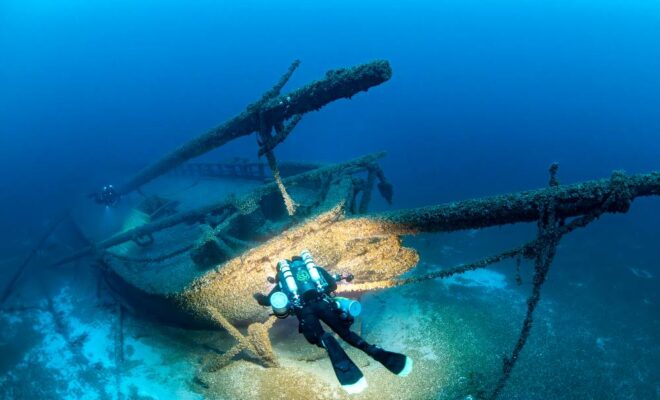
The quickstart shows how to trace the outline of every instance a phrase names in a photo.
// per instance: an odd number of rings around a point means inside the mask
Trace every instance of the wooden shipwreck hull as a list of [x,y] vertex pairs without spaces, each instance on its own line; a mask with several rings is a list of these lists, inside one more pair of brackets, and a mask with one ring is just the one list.
[[[259,256],[259,262],[243,269],[242,262],[253,263],[254,256],[269,251],[270,243],[292,242],[295,248],[308,245],[327,263],[331,254],[342,255],[346,249],[337,247],[329,240],[322,240],[323,244],[310,242],[307,238],[316,238],[338,219],[346,215],[356,215],[366,210],[373,188],[377,186],[385,199],[390,201],[392,190],[377,162],[384,154],[379,152],[344,163],[321,167],[283,179],[289,192],[299,205],[294,217],[288,214],[277,185],[273,183],[266,184],[240,196],[231,196],[223,201],[200,208],[165,216],[123,232],[56,263],[61,264],[86,254],[94,255],[101,264],[107,281],[112,288],[135,305],[135,309],[155,315],[163,320],[186,326],[208,326],[209,322],[205,315],[201,315],[198,308],[208,306],[196,295],[201,289],[215,291],[222,304],[218,304],[231,322],[239,325],[267,318],[266,309],[253,307],[251,295],[264,289],[267,275],[272,275],[271,265],[278,261],[278,255],[290,257],[291,253],[285,248],[272,252],[271,257]],[[415,261],[413,252],[398,262],[407,269]],[[214,288],[206,284],[214,281],[217,274],[221,274],[222,288]],[[394,246],[399,246],[400,239],[392,237],[387,240]],[[341,264],[341,260],[334,256],[334,265]]]
[[[274,275],[277,261],[311,248],[320,263],[338,271],[356,274],[355,284],[341,286],[343,291],[365,291],[381,288],[378,283],[395,279],[418,263],[417,251],[402,246],[401,236],[423,232],[452,231],[539,220],[546,204],[554,204],[559,218],[566,219],[584,216],[604,207],[603,212],[626,212],[634,198],[660,194],[660,173],[627,176],[616,172],[611,178],[471,200],[415,209],[373,214],[359,214],[367,207],[359,199],[369,199],[374,176],[384,177],[376,162],[381,155],[377,154],[293,176],[284,180],[293,197],[301,203],[300,214],[290,218],[275,184],[267,184],[240,198],[236,198],[201,209],[171,216],[122,234],[101,243],[107,250],[100,253],[100,259],[106,268],[109,282],[124,295],[138,301],[141,308],[173,322],[193,326],[217,326],[217,319],[208,310],[217,310],[233,325],[246,325],[267,319],[269,310],[258,305],[252,298],[253,293],[269,291],[265,277]],[[139,246],[129,240],[145,236],[152,229],[153,245]],[[389,184],[383,180],[382,192],[391,195]]]
[[[266,278],[274,275],[277,262],[307,249],[313,253],[318,263],[332,270],[354,274],[355,282],[340,285],[338,292],[364,292],[454,275],[513,258],[530,260],[534,267],[532,288],[519,337],[509,357],[504,357],[501,377],[489,398],[496,399],[504,386],[528,338],[541,291],[561,239],[574,230],[588,225],[605,213],[625,213],[637,197],[660,195],[660,172],[632,175],[616,171],[610,178],[560,186],[556,176],[558,165],[551,165],[549,187],[540,189],[391,212],[369,213],[368,208],[374,188],[390,204],[394,192],[378,163],[382,152],[335,165],[278,164],[274,152],[306,114],[339,99],[351,97],[390,80],[392,72],[389,62],[382,60],[329,72],[323,77],[283,96],[280,92],[300,63],[294,62],[271,90],[242,112],[163,156],[117,187],[116,196],[128,195],[164,174],[211,179],[274,180],[244,193],[199,206],[181,208],[177,197],[147,196],[130,227],[107,239],[92,244],[53,263],[52,267],[90,256],[100,265],[105,280],[134,310],[180,326],[225,329],[238,343],[220,356],[213,356],[203,369],[213,371],[225,366],[239,353],[246,349],[268,366],[278,366],[267,332],[276,320],[252,296],[272,289]],[[420,259],[416,250],[402,246],[402,237],[424,232],[447,232],[529,222],[537,223],[537,237],[527,243],[480,260],[424,275],[402,275],[415,267]],[[265,156],[270,174],[263,163],[191,164],[191,159],[253,132],[257,135],[258,157]],[[62,218],[48,228],[38,245],[18,270],[0,296],[0,304],[10,296],[25,267]],[[104,191],[91,197],[103,200]],[[236,327],[247,326],[246,335]]]
[[[314,219],[332,210],[334,215],[364,213],[371,199],[372,188],[376,187],[387,201],[391,201],[392,189],[376,162],[383,154],[375,154],[337,165],[310,169],[310,165],[277,164],[274,151],[287,137],[306,113],[318,110],[334,101],[364,92],[389,80],[393,74],[388,61],[378,60],[370,63],[328,71],[325,76],[284,95],[279,94],[300,63],[295,61],[271,89],[240,113],[164,155],[118,186],[115,194],[121,196],[140,189],[154,179],[171,172],[181,175],[259,179],[264,177],[264,166],[260,164],[223,165],[191,164],[190,160],[238,138],[255,133],[259,147],[256,155],[265,157],[274,182],[258,188],[243,196],[231,196],[223,201],[176,213],[176,199],[148,198],[147,207],[151,220],[83,249],[55,263],[59,265],[87,256],[93,256],[99,261],[110,285],[127,298],[139,304],[138,309],[158,314],[161,318],[179,323],[196,325],[209,319],[197,312],[185,293],[197,291],[207,274],[232,269],[227,267],[245,255],[307,219]],[[242,310],[227,317],[233,323],[241,323],[266,314]],[[233,302],[247,303],[246,291],[234,291],[229,295]],[[99,202],[105,201],[104,192],[89,195]],[[259,281],[265,283],[265,276],[260,272]],[[251,275],[246,270],[239,275]],[[288,172],[294,176],[284,179]]]

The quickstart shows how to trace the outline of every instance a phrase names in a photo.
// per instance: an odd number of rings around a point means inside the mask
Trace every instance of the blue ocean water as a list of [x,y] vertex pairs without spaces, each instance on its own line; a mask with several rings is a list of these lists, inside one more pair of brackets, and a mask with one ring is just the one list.
[[[24,257],[50,219],[106,182],[121,182],[165,153],[237,113],[267,90],[296,58],[303,61],[285,91],[322,77],[325,71],[379,59],[391,61],[393,79],[349,100],[341,100],[306,116],[276,153],[281,160],[338,162],[383,149],[388,155],[381,164],[396,191],[392,207],[375,198],[374,210],[401,209],[546,186],[548,165],[557,161],[562,184],[609,177],[612,170],[640,173],[660,170],[660,4],[652,0],[506,1],[327,1],[160,1],[0,0],[0,172],[0,261]],[[627,215],[608,215],[562,241],[537,313],[547,318],[533,328],[532,338],[503,398],[660,398],[660,256],[657,249],[660,232],[660,201],[656,198],[636,199]],[[470,261],[533,237],[533,226],[492,228],[478,234],[430,235],[410,239],[427,264],[447,265]],[[255,136],[248,136],[203,156],[202,160],[227,160],[236,157],[256,158]],[[510,352],[524,314],[521,305],[516,316],[502,333],[501,352]],[[510,286],[524,298],[530,286],[516,288],[511,267],[500,268]],[[10,277],[13,264],[8,261],[1,276]],[[562,371],[561,364],[576,359],[575,367]],[[515,378],[533,370],[533,379]],[[9,361],[0,374],[12,373]],[[588,366],[582,379],[574,376]]]

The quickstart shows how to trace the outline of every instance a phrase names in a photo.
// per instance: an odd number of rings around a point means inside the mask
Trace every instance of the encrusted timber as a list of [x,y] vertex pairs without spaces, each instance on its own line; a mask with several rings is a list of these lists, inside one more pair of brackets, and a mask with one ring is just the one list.
[[209,306],[207,310],[210,318],[217,324],[228,332],[237,342],[236,344],[220,356],[211,355],[210,359],[206,359],[204,369],[208,372],[214,372],[230,364],[235,356],[244,351],[246,351],[257,357],[266,367],[275,367],[279,365],[269,337],[268,332],[275,322],[276,318],[272,316],[264,323],[253,322],[248,328],[248,334],[244,335],[233,325],[217,310]]
[[[217,203],[169,216],[150,223],[139,226],[121,233],[76,252],[53,263],[48,267],[53,267],[65,264],[80,258],[88,256],[98,252],[134,239],[151,235],[156,232],[184,223],[192,223],[203,220],[206,215],[226,212],[230,214],[237,212],[235,206],[236,200],[226,200]],[[352,174],[371,168],[377,161],[385,156],[385,152],[377,152],[342,163],[335,164],[319,168],[283,179],[284,184],[288,186],[294,186],[316,181],[323,177],[339,174]],[[277,184],[273,182],[262,186],[245,195],[245,198],[260,198],[278,190]]]
[[[310,83],[285,95],[271,97],[270,92],[279,93],[280,84],[262,96],[262,100],[248,106],[245,111],[184,144],[141,171],[129,181],[118,187],[118,191],[123,194],[131,192],[139,187],[190,160],[240,137],[248,135],[259,130],[264,123],[272,126],[295,116],[318,110],[329,103],[342,98],[348,98],[388,81],[392,75],[392,70],[388,61],[379,60],[349,68],[329,71],[324,78]],[[285,83],[297,65],[295,61],[280,82]]]
[[599,209],[611,196],[615,196],[615,201],[610,201],[606,211],[612,213],[622,213],[627,212],[631,202],[638,197],[660,195],[660,171],[646,174],[628,175],[615,171],[610,179],[593,180],[575,184],[550,187],[542,189],[507,194],[407,210],[374,214],[368,217],[389,221],[390,231],[402,234],[412,234],[420,232],[447,232],[470,229],[476,229],[517,223],[538,221],[545,204],[556,204],[556,214],[558,219],[582,216]]

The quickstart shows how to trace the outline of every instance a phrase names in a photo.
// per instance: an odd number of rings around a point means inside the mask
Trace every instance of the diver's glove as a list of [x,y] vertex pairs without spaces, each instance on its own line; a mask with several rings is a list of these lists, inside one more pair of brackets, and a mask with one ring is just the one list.
[[254,295],[253,293],[253,297],[257,302],[258,304],[262,306],[270,306],[270,302],[269,297],[261,293],[255,293]]

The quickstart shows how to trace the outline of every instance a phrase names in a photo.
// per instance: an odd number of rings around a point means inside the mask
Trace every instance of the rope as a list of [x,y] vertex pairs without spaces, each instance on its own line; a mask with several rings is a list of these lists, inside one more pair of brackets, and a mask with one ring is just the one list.
[[[287,191],[285,186],[282,180],[275,156],[271,147],[271,149],[264,152],[273,175],[274,179],[281,194],[289,216],[293,216],[295,213],[298,205],[291,197]],[[261,141],[260,146],[262,149],[274,140],[271,134],[273,127],[274,126],[266,121],[262,113],[260,113],[260,129],[258,135]],[[280,128],[275,129],[281,132],[287,132],[284,136],[285,138],[300,120],[300,115],[293,118],[288,127],[279,129]]]
[[[535,269],[532,292],[527,301],[527,312],[520,333],[510,357],[504,357],[501,375],[493,391],[487,399],[496,400],[504,388],[531,332],[533,321],[533,315],[540,300],[541,294],[541,288],[545,281],[556,252],[559,242],[563,236],[579,228],[585,227],[610,209],[624,212],[628,210],[632,201],[632,196],[623,173],[615,171],[610,180],[610,194],[599,208],[583,216],[576,218],[566,225],[564,220],[557,220],[555,211],[557,204],[551,203],[543,206],[539,216],[537,238],[534,245],[530,249],[535,257]],[[555,176],[559,165],[553,164],[550,169],[550,186],[557,186],[558,182]]]
[[272,152],[266,153],[266,155],[276,183],[281,194],[284,202],[289,216],[293,216],[295,213],[298,205],[291,197],[287,191],[285,186],[281,178],[279,170]]
[[548,272],[555,255],[558,243],[561,237],[558,228],[563,222],[556,220],[555,208],[555,204],[551,204],[544,209],[540,216],[538,224],[538,238],[547,237],[547,240],[538,243],[539,246],[535,248],[536,252],[535,261],[535,270],[532,293],[527,300],[527,311],[520,333],[510,357],[504,357],[502,374],[499,379],[498,382],[489,399],[492,400],[496,399],[505,386],[518,359],[520,354],[524,347],[531,331],[533,320],[533,314],[540,300],[541,292],[541,288],[547,277]]

